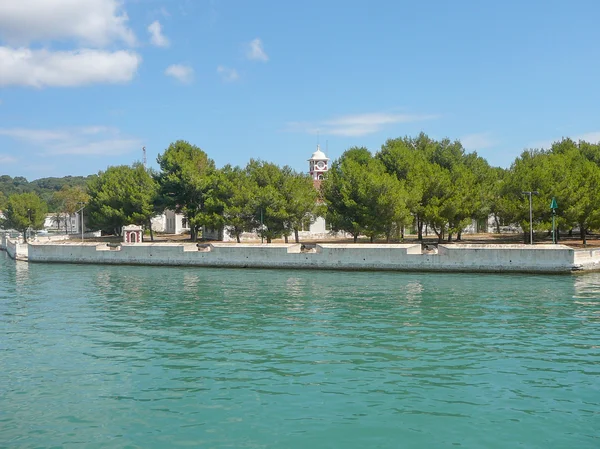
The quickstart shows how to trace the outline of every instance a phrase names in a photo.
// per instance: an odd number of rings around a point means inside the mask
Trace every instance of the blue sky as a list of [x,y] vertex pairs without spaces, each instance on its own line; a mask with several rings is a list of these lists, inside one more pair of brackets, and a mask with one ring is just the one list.
[[149,165],[156,166],[156,156],[176,139],[185,139],[202,148],[220,166],[226,164],[243,165],[253,157],[304,170],[318,140],[333,160],[345,150],[354,144],[377,151],[386,139],[425,132],[435,138],[460,139],[467,150],[476,151],[493,165],[507,167],[526,148],[546,146],[563,136],[600,142],[600,1],[406,1],[305,0],[300,2],[277,1],[175,0],[22,0],[0,3],[0,175],[37,177],[92,174],[111,166],[141,160],[141,147],[146,146]]

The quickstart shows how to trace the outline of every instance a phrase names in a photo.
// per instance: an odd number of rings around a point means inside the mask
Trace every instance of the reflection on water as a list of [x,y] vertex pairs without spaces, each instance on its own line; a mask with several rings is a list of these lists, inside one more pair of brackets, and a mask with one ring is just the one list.
[[15,282],[17,287],[22,287],[28,283],[29,279],[29,263],[22,261],[17,261],[14,263],[15,267]]
[[0,446],[15,447],[285,447],[483,447],[598,448],[597,428],[600,392],[597,387],[600,296],[598,275],[565,276],[369,273],[56,265],[33,264],[24,269],[0,257],[0,332],[3,336],[0,354]]

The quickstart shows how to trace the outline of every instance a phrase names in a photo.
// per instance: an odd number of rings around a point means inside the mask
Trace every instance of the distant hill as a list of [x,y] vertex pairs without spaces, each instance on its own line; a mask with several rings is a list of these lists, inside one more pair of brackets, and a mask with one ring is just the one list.
[[61,189],[65,186],[80,186],[85,188],[89,179],[98,175],[80,176],[67,176],[59,178],[55,177],[42,178],[29,182],[25,177],[11,177],[3,174],[0,178],[0,203],[3,199],[2,196],[4,196],[4,200],[14,193],[19,193],[34,192],[40,196],[44,201],[48,203],[49,212],[55,212],[57,206],[53,200],[53,194]]

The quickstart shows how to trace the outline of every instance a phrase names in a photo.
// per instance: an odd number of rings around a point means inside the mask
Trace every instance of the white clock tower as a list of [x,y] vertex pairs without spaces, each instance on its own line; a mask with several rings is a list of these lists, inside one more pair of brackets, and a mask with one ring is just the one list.
[[309,172],[311,176],[314,181],[319,181],[323,179],[324,173],[328,171],[330,159],[321,151],[319,145],[317,145],[317,149],[309,160]]

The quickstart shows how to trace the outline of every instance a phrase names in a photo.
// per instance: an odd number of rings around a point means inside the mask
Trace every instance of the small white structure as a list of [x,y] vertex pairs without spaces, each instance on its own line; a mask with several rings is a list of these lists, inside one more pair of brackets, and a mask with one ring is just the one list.
[[320,146],[318,144],[315,152],[314,152],[309,160],[309,172],[311,176],[314,181],[319,181],[323,180],[325,171],[328,171],[330,159],[320,150]]
[[134,225],[123,226],[123,243],[136,244],[142,242],[142,238],[143,232],[142,226]]
[[181,234],[190,230],[188,221],[184,215],[171,210],[166,209],[163,213],[152,218],[151,221],[153,231],[161,233],[172,234]]
[[165,210],[165,232],[168,234],[181,234],[185,232],[190,230],[187,220],[183,214],[177,213],[171,210]]

